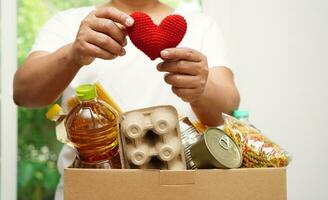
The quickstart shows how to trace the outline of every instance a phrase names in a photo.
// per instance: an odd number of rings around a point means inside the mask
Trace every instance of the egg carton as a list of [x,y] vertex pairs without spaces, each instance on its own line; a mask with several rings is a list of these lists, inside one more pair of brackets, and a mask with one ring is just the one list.
[[120,132],[119,136],[120,140],[120,151],[122,167],[126,169],[151,169],[174,170],[186,170],[186,163],[184,153],[184,148],[182,144],[177,110],[172,106],[155,106],[157,107],[152,107],[128,112],[121,115],[120,120]]

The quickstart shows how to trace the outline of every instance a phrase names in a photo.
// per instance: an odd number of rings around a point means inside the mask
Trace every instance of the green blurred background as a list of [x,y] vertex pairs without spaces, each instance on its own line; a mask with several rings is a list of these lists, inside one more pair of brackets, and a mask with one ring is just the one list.
[[[56,186],[59,180],[59,175],[56,169],[56,163],[59,152],[62,146],[56,139],[55,134],[55,129],[54,124],[47,120],[44,116],[47,108],[34,110],[19,108],[18,112],[18,200],[48,200],[53,199]],[[105,2],[105,0],[18,0],[18,62],[20,66],[26,57],[34,42],[35,36],[44,23],[53,15],[60,10],[64,10],[69,8],[99,4]],[[173,7],[177,7],[189,2],[201,2],[198,0],[162,0]]]

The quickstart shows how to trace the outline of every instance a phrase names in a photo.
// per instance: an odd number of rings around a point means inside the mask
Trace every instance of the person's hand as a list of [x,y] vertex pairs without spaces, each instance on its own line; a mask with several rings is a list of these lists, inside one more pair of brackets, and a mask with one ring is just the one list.
[[75,42],[72,44],[70,53],[71,57],[76,64],[81,67],[82,66],[87,65],[93,62],[95,58],[99,58],[109,60],[116,58],[118,56],[122,56],[126,54],[124,47],[127,43],[126,37],[127,35],[125,28],[126,27],[132,26],[134,22],[132,17],[125,13],[118,10],[118,9],[110,7],[106,7],[94,11],[89,14],[81,23]]
[[187,48],[169,48],[171,49],[166,49],[161,52],[161,57],[164,61],[157,65],[157,69],[161,72],[167,72],[164,78],[166,83],[172,86],[172,91],[179,97],[184,101],[191,103],[197,100],[201,97],[204,92],[208,77],[209,71],[207,60],[206,56],[199,52],[195,50]]

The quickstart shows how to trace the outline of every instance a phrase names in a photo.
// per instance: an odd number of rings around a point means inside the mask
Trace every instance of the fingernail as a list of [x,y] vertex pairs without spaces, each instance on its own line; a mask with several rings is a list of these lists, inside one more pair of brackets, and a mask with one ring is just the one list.
[[161,51],[161,57],[167,57],[169,54],[170,53],[166,50],[162,50],[164,51]]
[[128,26],[132,26],[134,22],[133,18],[130,17],[126,19],[126,25]]
[[162,66],[163,63],[162,62],[157,65],[157,70],[160,70]]
[[170,74],[171,73],[169,73],[165,73],[164,76],[165,81],[166,79]]
[[126,46],[127,44],[127,39],[125,37],[123,44],[123,46]]
[[120,55],[121,56],[122,56],[126,55],[126,51],[123,47],[122,49],[122,51]]

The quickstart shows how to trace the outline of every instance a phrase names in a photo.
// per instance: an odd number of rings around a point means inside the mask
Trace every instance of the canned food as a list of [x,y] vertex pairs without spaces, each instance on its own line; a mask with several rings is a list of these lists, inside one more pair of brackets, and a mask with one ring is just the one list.
[[196,169],[196,167],[192,160],[191,153],[191,151],[190,150],[192,145],[198,141],[201,137],[201,136],[192,124],[188,118],[184,118],[180,120],[180,128],[182,143],[184,147],[185,159],[186,159],[187,169]]
[[232,139],[221,130],[217,128],[209,128],[197,143],[193,144],[190,149],[191,153],[192,160],[196,167],[205,169],[214,168],[219,168],[223,169],[230,168],[239,168],[242,163],[242,153],[240,149]]

